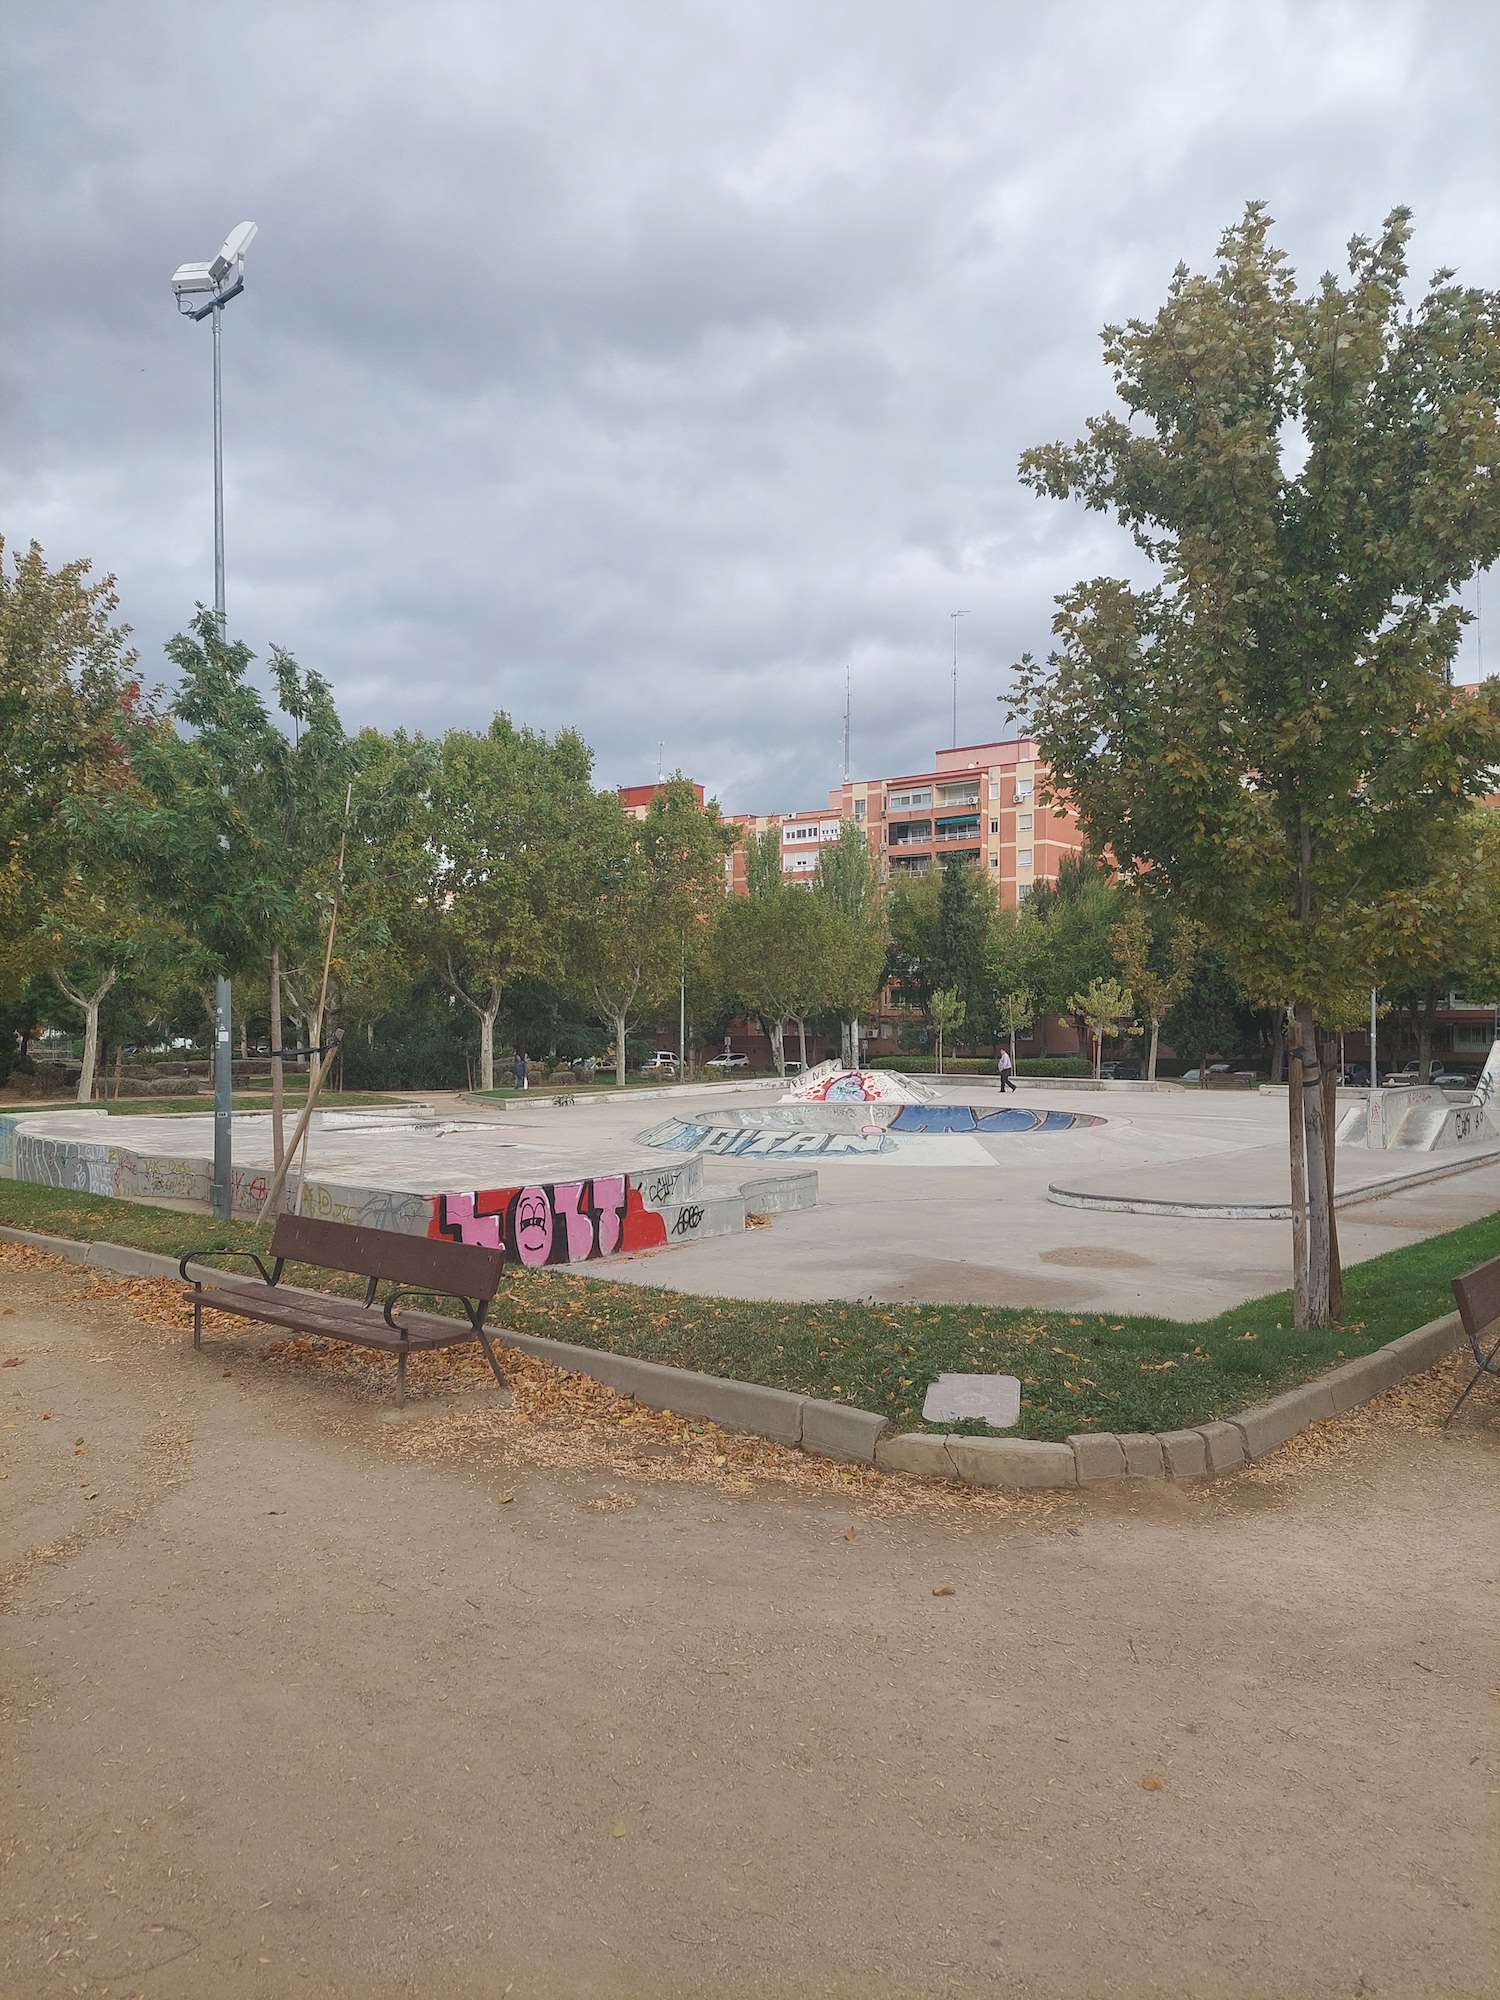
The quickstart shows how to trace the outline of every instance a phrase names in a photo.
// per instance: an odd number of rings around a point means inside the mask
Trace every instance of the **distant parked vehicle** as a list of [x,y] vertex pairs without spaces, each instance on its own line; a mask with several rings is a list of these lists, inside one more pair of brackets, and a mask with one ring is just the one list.
[[[1474,1077],[1450,1070],[1445,1065],[1434,1063],[1429,1080],[1431,1086],[1442,1088],[1474,1088]],[[1417,1084],[1420,1073],[1420,1064],[1414,1061],[1407,1064],[1401,1071],[1389,1074],[1385,1080],[1388,1087],[1411,1086]]]
[[749,1057],[743,1054],[727,1052],[708,1059],[705,1064],[706,1068],[720,1069],[725,1071],[749,1066]]
[[663,1071],[677,1072],[679,1061],[677,1055],[669,1050],[657,1050],[642,1066],[642,1073],[653,1073]]

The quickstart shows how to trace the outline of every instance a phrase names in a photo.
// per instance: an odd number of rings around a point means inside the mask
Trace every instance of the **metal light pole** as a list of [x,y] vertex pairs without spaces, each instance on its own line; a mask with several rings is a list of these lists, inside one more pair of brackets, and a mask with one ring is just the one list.
[[[212,315],[213,391],[214,612],[219,640],[226,637],[223,474],[221,328],[223,306],[244,290],[244,254],[257,233],[256,225],[246,221],[230,232],[217,256],[208,262],[183,264],[171,280],[179,312],[195,322]],[[214,1101],[214,1143],[210,1209],[216,1218],[228,1221],[232,1209],[232,990],[228,978],[217,979],[213,1061]],[[192,303],[207,294],[207,304]]]

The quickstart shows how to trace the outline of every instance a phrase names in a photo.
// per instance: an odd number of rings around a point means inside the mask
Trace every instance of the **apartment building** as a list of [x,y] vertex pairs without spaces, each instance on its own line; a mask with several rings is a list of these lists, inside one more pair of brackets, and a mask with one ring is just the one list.
[[[1038,801],[1047,776],[1033,740],[1017,738],[938,751],[931,770],[847,783],[830,791],[826,809],[782,815],[730,815],[746,842],[774,825],[781,830],[783,872],[790,880],[814,875],[822,846],[837,840],[843,820],[863,824],[871,851],[878,854],[884,881],[925,872],[952,857],[982,868],[993,878],[1003,905],[1023,903],[1037,881],[1055,881],[1061,858],[1082,846],[1076,824],[1063,806]],[[733,893],[745,893],[745,860],[742,846],[726,865],[726,883]]]
[[[659,783],[617,787],[618,795],[627,815],[641,820],[645,819],[652,801],[665,786]],[[705,791],[702,785],[695,783],[691,786],[700,807],[705,805]]]

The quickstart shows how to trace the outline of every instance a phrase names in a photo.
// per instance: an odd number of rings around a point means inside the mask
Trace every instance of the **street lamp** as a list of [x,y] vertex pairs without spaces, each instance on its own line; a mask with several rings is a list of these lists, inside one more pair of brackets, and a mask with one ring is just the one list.
[[[213,353],[213,407],[215,612],[220,638],[224,638],[226,621],[223,527],[221,356],[221,314],[225,305],[244,290],[243,258],[258,229],[253,222],[243,222],[231,232],[213,261],[181,265],[173,276],[172,287],[180,313],[196,322],[212,315]],[[221,976],[217,981],[213,1065],[215,1107],[211,1211],[217,1218],[229,1219],[232,1201],[232,999],[230,982]]]
[[213,353],[213,399],[215,574],[215,610],[222,631],[225,619],[221,365],[221,317],[224,306],[244,290],[244,254],[258,232],[256,224],[244,221],[229,234],[216,258],[206,263],[183,263],[173,275],[172,287],[180,314],[196,322],[212,315]]

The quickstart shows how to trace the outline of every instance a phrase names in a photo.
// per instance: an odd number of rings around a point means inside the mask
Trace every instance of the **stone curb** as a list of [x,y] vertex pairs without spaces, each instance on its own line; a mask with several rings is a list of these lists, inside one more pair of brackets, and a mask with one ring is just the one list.
[[[1315,1423],[1345,1412],[1444,1359],[1464,1338],[1456,1310],[1227,1420],[1160,1434],[1076,1433],[1064,1443],[934,1432],[891,1434],[887,1419],[859,1408],[496,1327],[494,1337],[561,1368],[598,1380],[651,1407],[764,1436],[822,1455],[871,1464],[884,1471],[1014,1488],[1058,1488],[1162,1477],[1184,1480],[1230,1473],[1278,1448]],[[0,1225],[0,1237],[70,1260],[136,1276],[176,1277],[176,1258],[103,1242],[88,1243]],[[216,1272],[217,1278],[249,1282],[244,1273]]]

